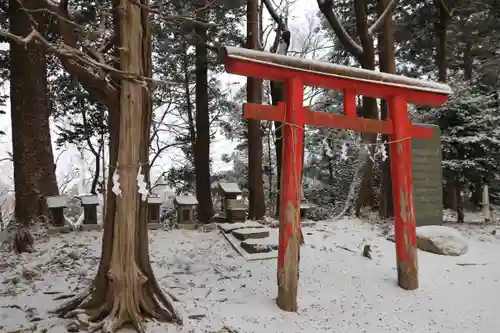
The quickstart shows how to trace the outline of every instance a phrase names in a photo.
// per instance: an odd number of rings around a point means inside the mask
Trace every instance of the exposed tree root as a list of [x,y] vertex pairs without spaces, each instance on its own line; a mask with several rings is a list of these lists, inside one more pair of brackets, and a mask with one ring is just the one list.
[[103,303],[96,307],[95,306],[89,307],[93,302],[93,296],[97,292],[95,288],[90,288],[51,312],[62,318],[72,318],[82,313],[89,315],[89,321],[94,323],[89,328],[89,332],[99,332],[110,333],[114,332],[126,324],[131,324],[137,331],[141,333],[145,332],[145,328],[142,322],[144,318],[152,318],[161,321],[172,322],[182,326],[182,316],[175,306],[176,297],[169,292],[163,292],[154,278],[145,282],[145,278],[137,281],[142,285],[137,289],[141,292],[122,292],[113,297],[111,292],[108,292]]
[[28,252],[28,253],[33,251],[34,239],[29,230],[25,228],[21,228],[21,229],[17,231],[13,238],[13,246],[12,246],[14,253],[18,254]]

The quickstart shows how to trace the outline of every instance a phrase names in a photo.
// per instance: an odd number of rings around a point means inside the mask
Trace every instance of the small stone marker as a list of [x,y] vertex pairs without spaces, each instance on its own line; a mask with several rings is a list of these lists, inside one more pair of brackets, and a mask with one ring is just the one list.
[[269,228],[264,227],[262,228],[245,228],[234,230],[233,229],[232,233],[236,238],[240,240],[253,239],[260,239],[265,238],[269,236]]
[[416,226],[433,225],[440,225],[443,219],[442,186],[441,144],[440,131],[439,127],[434,125],[418,124],[420,126],[430,127],[434,129],[434,136],[430,139],[420,139],[412,138],[412,174],[414,189],[414,204],[416,216]]
[[64,227],[65,223],[64,210],[68,205],[69,201],[69,197],[65,195],[59,196],[47,196],[46,199],[47,205],[51,215],[52,223],[54,227]]
[[238,196],[242,194],[242,192],[238,185],[235,183],[225,183],[221,182],[218,186],[218,192],[221,197],[222,197],[221,204],[221,211],[224,212],[227,210],[227,200],[232,199],[237,199]]
[[98,196],[96,195],[85,195],[80,197],[81,203],[84,209],[84,219],[83,224],[90,225],[96,225],[97,223],[97,207],[99,204]]
[[152,196],[153,197],[148,197],[148,228],[151,229],[157,229],[161,227],[160,220],[160,208],[162,201],[160,197],[156,197]]
[[242,200],[234,199],[228,199],[227,202],[227,211],[226,209],[227,218],[228,222],[233,223],[237,221],[245,221],[247,216],[247,211],[248,207],[247,206]]
[[311,207],[308,203],[306,198],[304,197],[302,197],[300,203],[300,217],[301,219],[305,219],[311,208]]
[[185,196],[177,196],[174,201],[176,207],[177,213],[177,222],[180,228],[184,228],[193,229],[195,225],[194,216],[194,211],[198,203],[197,198],[192,195],[187,195]]

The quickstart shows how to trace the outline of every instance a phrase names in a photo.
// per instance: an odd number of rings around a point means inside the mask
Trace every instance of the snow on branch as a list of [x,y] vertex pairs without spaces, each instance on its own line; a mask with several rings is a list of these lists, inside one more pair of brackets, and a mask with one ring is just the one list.
[[31,42],[37,41],[46,47],[48,51],[52,52],[76,62],[82,65],[90,66],[90,67],[103,70],[107,73],[116,77],[122,80],[127,80],[139,82],[145,81],[160,84],[175,84],[167,81],[159,80],[146,77],[133,73],[128,73],[117,69],[107,64],[98,62],[79,50],[63,43],[54,44],[45,39],[36,29],[33,29],[28,36],[24,37],[18,36],[10,33],[4,29],[0,29],[0,36],[4,37],[17,43],[25,45]]
[[[47,51],[56,54],[60,60],[65,70],[78,80],[86,90],[107,106],[115,106],[117,90],[109,81],[110,77],[120,80],[125,80],[135,82],[147,88],[152,89],[159,85],[169,85],[173,82],[155,79],[136,73],[129,73],[116,68],[114,64],[116,58],[106,59],[105,53],[114,45],[115,41],[105,32],[106,20],[112,10],[98,6],[99,18],[96,22],[87,22],[100,24],[89,31],[77,19],[78,13],[69,13],[68,0],[63,0],[59,2],[48,0],[38,0],[34,3],[26,3],[20,0],[15,0],[20,10],[24,12],[28,18],[33,30],[26,36],[18,36],[5,29],[0,29],[0,36],[10,41],[23,45],[31,43],[39,43],[45,47]],[[56,18],[61,42],[49,42],[38,29],[39,24],[31,13],[44,12]],[[135,1],[136,5],[141,5],[141,9],[149,11],[153,15],[160,15],[163,20],[171,24],[178,24],[187,21],[212,27],[212,23],[199,22],[183,16],[164,16],[160,11],[152,9]]]

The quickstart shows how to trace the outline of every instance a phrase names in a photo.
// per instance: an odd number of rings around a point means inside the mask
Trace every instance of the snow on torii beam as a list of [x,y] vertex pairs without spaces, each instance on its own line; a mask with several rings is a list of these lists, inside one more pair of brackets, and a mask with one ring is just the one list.
[[[280,232],[278,258],[278,304],[283,310],[293,311],[297,309],[297,299],[300,218],[298,212],[300,206],[301,188],[303,133],[305,124],[355,130],[362,132],[390,134],[390,140],[396,143],[390,145],[392,183],[394,207],[398,283],[403,288],[409,290],[418,288],[418,268],[416,250],[416,232],[411,163],[411,137],[428,138],[432,137],[432,129],[412,125],[408,117],[408,103],[430,106],[438,106],[444,103],[452,90],[447,85],[378,72],[253,50],[230,47],[226,47],[221,50],[227,72],[244,76],[285,82],[285,101],[275,106],[270,106],[248,103],[244,105],[244,114],[245,118],[283,121],[283,146],[281,190]],[[335,115],[322,112],[312,112],[303,106],[303,85],[343,91],[345,115]],[[363,95],[378,98],[383,98],[388,101],[390,119],[383,121],[356,117],[356,95]]]
[[448,85],[396,75],[322,62],[254,50],[232,47],[224,47],[223,52],[225,67],[228,73],[254,77],[267,80],[282,81],[300,76],[303,85],[335,90],[352,90],[362,95],[380,98],[389,98],[397,95],[409,103],[434,107],[442,105],[452,91]]

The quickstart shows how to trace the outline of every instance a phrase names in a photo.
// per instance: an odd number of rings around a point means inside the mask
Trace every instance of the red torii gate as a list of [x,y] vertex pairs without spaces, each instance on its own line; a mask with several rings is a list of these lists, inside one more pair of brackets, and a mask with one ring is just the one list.
[[[418,269],[416,247],[416,231],[411,162],[411,138],[432,138],[433,129],[412,125],[408,117],[408,103],[437,107],[444,103],[451,92],[450,87],[446,85],[394,75],[254,50],[226,46],[222,51],[226,72],[254,78],[284,82],[285,102],[275,106],[248,103],[244,105],[244,118],[283,121],[283,150],[281,180],[281,202],[278,259],[278,306],[284,310],[297,311],[297,293],[300,247],[300,237],[299,233],[300,219],[299,213],[301,189],[303,134],[305,124],[317,126],[341,128],[364,132],[388,134],[392,143],[390,147],[392,184],[394,207],[398,285],[404,289],[413,290],[418,288]],[[343,91],[345,115],[330,114],[325,112],[313,112],[303,106],[303,89],[305,85]],[[389,120],[383,121],[356,117],[356,95],[364,95],[387,100],[389,107]]]

